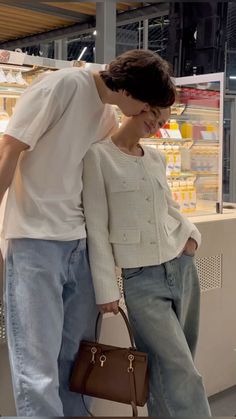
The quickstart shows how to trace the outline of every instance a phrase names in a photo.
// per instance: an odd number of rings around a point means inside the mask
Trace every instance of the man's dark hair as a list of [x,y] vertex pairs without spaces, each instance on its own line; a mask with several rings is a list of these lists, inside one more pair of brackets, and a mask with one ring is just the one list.
[[174,83],[171,77],[172,75],[168,62],[161,58],[158,54],[148,50],[131,50],[124,53],[113,60],[105,71],[101,71],[100,74],[107,87],[113,91],[126,90],[133,98],[147,103],[151,106],[168,107],[174,103],[176,96],[176,91]]

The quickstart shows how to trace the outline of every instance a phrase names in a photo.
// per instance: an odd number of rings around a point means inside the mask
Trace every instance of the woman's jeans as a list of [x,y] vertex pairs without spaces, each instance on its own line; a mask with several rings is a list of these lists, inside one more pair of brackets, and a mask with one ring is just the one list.
[[6,262],[6,307],[9,353],[17,412],[18,416],[87,416],[80,395],[69,391],[68,384],[71,367],[81,339],[94,339],[94,329],[97,313],[86,247],[86,239],[65,242],[29,239],[15,239],[9,241]]
[[193,359],[197,343],[199,319],[200,291],[198,276],[193,256],[182,255],[182,256],[161,265],[138,268],[123,269],[125,300],[137,347],[141,351],[147,352],[149,356],[150,384],[150,394],[148,404],[148,411],[150,416],[210,416],[210,410],[201,377],[194,366]]

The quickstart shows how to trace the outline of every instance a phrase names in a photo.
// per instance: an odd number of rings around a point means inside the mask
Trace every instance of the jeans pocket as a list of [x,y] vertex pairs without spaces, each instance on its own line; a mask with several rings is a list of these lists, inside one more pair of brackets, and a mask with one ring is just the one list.
[[122,275],[125,280],[129,280],[130,279],[138,276],[143,272],[144,268],[145,267],[137,267],[135,268],[126,268],[122,269]]

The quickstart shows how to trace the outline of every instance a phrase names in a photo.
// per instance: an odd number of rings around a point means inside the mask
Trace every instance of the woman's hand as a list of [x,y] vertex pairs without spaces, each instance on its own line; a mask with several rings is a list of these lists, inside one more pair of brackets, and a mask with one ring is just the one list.
[[119,305],[118,307],[119,300],[116,301],[104,304],[98,305],[99,311],[103,314],[113,312],[114,314],[118,314],[119,312]]
[[186,243],[182,253],[190,256],[194,256],[197,248],[198,247],[197,243],[193,238],[189,238]]

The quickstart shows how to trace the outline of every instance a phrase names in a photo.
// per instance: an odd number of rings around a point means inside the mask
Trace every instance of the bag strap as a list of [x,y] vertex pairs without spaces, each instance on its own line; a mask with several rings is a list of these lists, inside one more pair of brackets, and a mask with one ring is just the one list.
[[[124,319],[128,331],[131,344],[131,349],[136,349],[135,347],[134,338],[129,322],[129,321],[124,311],[119,306],[119,311],[123,318],[123,321]],[[97,317],[95,328],[95,341],[98,342],[98,326],[99,322],[103,315],[100,312]]]
[[132,371],[129,372],[130,384],[130,393],[131,399],[130,403],[132,408],[132,416],[134,417],[138,417],[138,411],[137,407],[136,394],[135,381],[134,372]]

